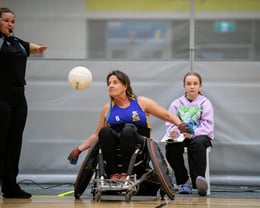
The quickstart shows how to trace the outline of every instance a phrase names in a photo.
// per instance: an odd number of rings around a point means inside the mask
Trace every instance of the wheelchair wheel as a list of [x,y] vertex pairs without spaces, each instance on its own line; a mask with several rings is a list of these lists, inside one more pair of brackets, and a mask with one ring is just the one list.
[[95,144],[94,144],[92,148],[88,150],[88,152],[81,166],[77,175],[76,180],[74,186],[74,196],[77,200],[81,196],[87,187],[93,175],[96,170],[96,168],[98,160],[98,142]]
[[159,181],[163,189],[163,191],[167,194],[169,198],[173,200],[175,198],[175,194],[174,185],[173,181],[169,173],[169,169],[165,159],[157,143],[151,139],[147,139],[147,147],[148,151],[152,164],[154,168]]

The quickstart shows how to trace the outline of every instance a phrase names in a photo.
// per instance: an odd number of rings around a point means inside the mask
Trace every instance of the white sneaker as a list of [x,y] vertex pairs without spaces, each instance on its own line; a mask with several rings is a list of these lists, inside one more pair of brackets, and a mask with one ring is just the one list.
[[200,176],[199,175],[196,179],[196,183],[198,194],[201,196],[206,196],[207,194],[208,185],[207,181],[204,177]]

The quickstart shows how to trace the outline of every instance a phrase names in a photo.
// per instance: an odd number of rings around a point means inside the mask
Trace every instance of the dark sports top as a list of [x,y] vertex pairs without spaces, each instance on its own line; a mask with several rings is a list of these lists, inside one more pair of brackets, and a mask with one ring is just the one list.
[[135,125],[139,134],[149,138],[150,136],[151,127],[150,124],[149,117],[142,109],[139,104],[137,100],[137,98],[134,98],[130,99],[130,105],[126,108],[121,108],[116,104],[113,102],[111,102],[110,108],[106,118],[107,125],[112,128],[117,132],[121,132],[122,129],[126,123],[131,123]]
[[13,36],[8,37],[0,33],[0,38],[4,38],[3,44],[2,45],[0,49],[0,74],[1,72],[0,81],[0,87],[22,87],[26,84],[25,79],[25,75],[27,59],[30,53],[29,50],[29,42],[26,42],[20,39]]

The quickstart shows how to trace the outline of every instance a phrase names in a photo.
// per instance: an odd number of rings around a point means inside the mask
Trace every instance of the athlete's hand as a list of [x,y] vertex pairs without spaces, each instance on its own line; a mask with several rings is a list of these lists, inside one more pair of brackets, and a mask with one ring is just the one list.
[[183,122],[178,125],[178,129],[183,133],[185,132],[190,134],[194,134],[193,123],[192,122],[186,123]]

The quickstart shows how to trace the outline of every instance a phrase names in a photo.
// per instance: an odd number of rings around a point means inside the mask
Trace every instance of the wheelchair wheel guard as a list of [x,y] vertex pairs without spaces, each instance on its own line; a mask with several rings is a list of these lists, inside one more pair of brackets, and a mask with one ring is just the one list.
[[171,177],[169,173],[169,169],[164,157],[157,143],[151,139],[147,139],[147,147],[150,157],[152,164],[158,177],[158,179],[162,187],[164,192],[168,195],[169,198],[173,200],[175,197],[174,183],[173,182]]
[[98,154],[99,146],[97,141],[96,145],[95,143],[92,148],[88,150],[88,152],[81,166],[77,175],[76,180],[74,186],[74,196],[77,200],[81,196],[87,187],[93,175],[96,170],[96,168],[98,161]]

